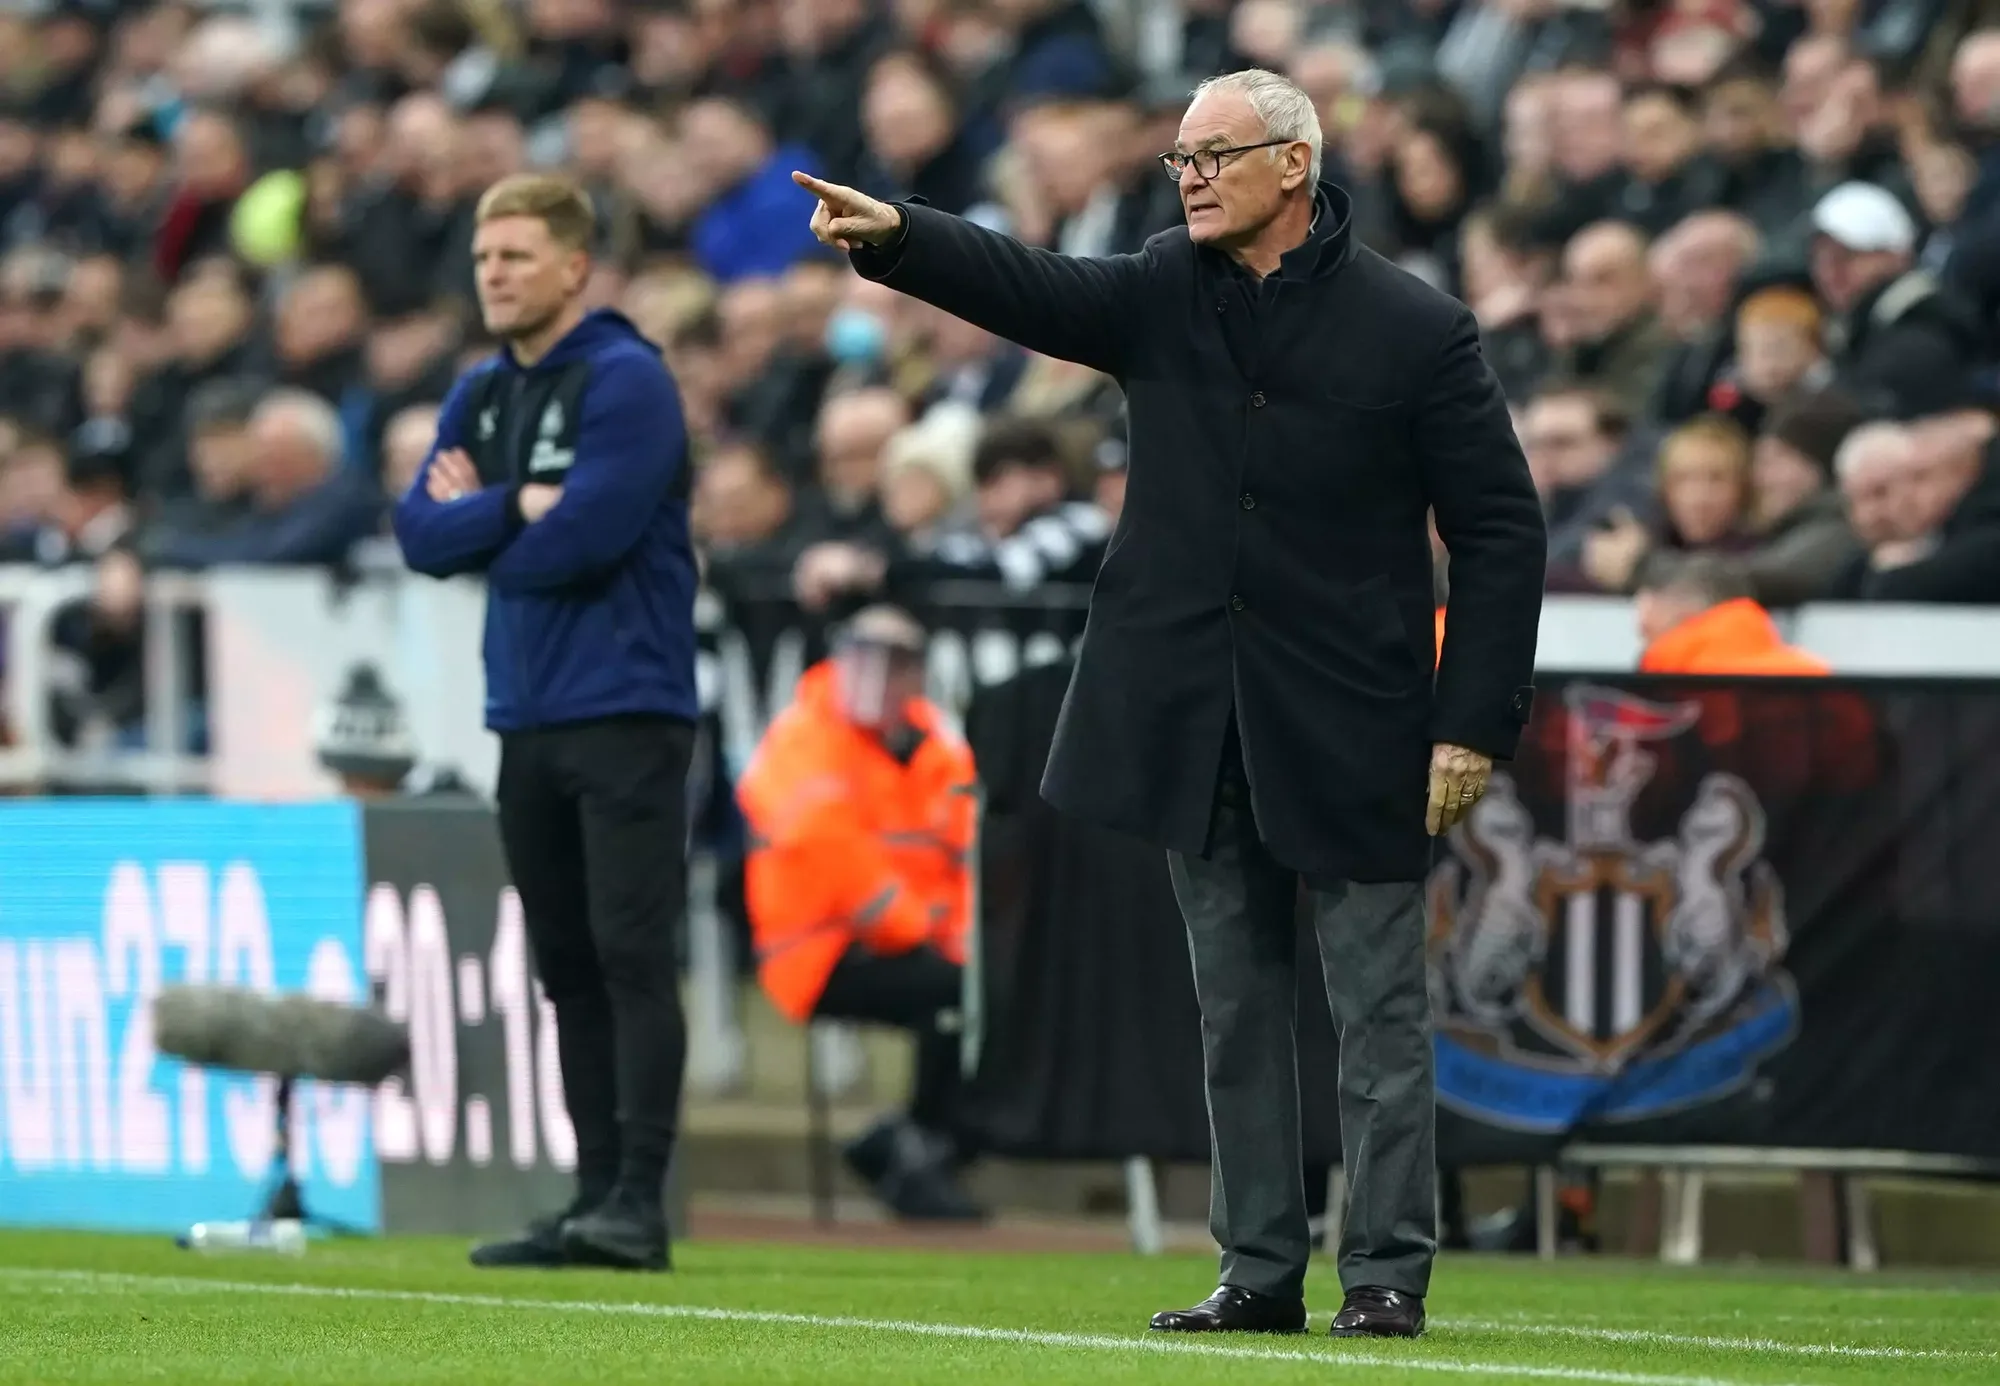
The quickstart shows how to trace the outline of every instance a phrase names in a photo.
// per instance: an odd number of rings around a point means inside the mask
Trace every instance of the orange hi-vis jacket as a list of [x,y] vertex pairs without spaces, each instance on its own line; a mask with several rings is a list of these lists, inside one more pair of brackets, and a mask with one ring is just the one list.
[[1823,676],[1831,672],[1828,663],[1805,651],[1785,644],[1766,610],[1753,599],[1743,598],[1723,602],[1667,631],[1646,647],[1639,667],[1645,672],[1682,675]]
[[839,958],[856,942],[878,954],[898,954],[929,943],[950,960],[963,963],[969,904],[967,854],[974,847],[975,773],[970,747],[946,727],[942,712],[925,700],[913,700],[905,715],[924,738],[907,764],[900,762],[874,736],[850,723],[836,705],[833,666],[824,662],[805,672],[792,703],[770,725],[737,789],[752,839],[746,871],[746,899],[762,985],[777,1009],[797,1023],[809,1019]]

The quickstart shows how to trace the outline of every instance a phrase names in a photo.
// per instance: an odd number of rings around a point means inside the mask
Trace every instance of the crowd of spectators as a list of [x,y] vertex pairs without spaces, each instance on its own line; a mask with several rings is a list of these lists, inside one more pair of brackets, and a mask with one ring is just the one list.
[[1200,77],[1249,65],[1287,71],[1321,107],[1328,176],[1353,192],[1360,240],[1473,306],[1548,509],[1552,591],[1629,592],[1651,554],[1729,554],[1768,607],[1825,598],[2000,602],[2000,27],[1989,0],[1106,0],[349,0],[247,9],[138,0],[53,0],[0,14],[0,562],[97,565],[96,593],[56,624],[72,726],[125,722],[142,632],[135,601],[149,571],[215,565],[393,563],[382,517],[426,450],[438,403],[456,370],[486,351],[471,304],[470,208],[485,185],[522,167],[566,167],[587,184],[601,212],[593,302],[622,310],[662,347],[683,391],[697,451],[692,511],[711,586],[730,593],[789,594],[811,608],[959,575],[1025,588],[1091,578],[1124,493],[1122,399],[1113,381],[1018,348],[857,277],[813,243],[795,166],[890,197],[912,194],[1034,244],[1074,254],[1129,253],[1180,219],[1174,188],[1156,163]]

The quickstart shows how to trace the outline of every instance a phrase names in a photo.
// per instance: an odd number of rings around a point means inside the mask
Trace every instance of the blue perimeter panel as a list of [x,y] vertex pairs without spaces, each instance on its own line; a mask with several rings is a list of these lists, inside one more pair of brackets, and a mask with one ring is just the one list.
[[[198,981],[296,991],[362,1004],[370,996],[362,940],[363,855],[359,809],[350,802],[281,805],[108,799],[0,802],[0,1224],[177,1232],[193,1221],[250,1217],[269,1185],[275,1086],[268,1078],[197,1070],[153,1053],[149,998],[163,982]],[[380,1187],[371,1131],[372,1091],[305,1083],[294,1100],[292,1163],[312,1213],[370,1231],[380,1228]]]

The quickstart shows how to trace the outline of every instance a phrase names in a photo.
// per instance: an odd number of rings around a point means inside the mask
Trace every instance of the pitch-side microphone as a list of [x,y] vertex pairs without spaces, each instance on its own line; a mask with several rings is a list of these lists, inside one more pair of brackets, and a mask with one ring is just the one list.
[[202,1066],[338,1083],[377,1084],[403,1068],[410,1058],[406,1031],[374,1010],[294,995],[274,995],[233,987],[177,985],[163,988],[152,1006],[156,1050]]

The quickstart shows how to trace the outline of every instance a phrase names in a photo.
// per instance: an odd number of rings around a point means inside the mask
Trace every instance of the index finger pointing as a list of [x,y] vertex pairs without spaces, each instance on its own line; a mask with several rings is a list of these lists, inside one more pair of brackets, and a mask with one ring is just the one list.
[[794,170],[791,176],[794,182],[825,199],[839,200],[843,189],[800,171]]

